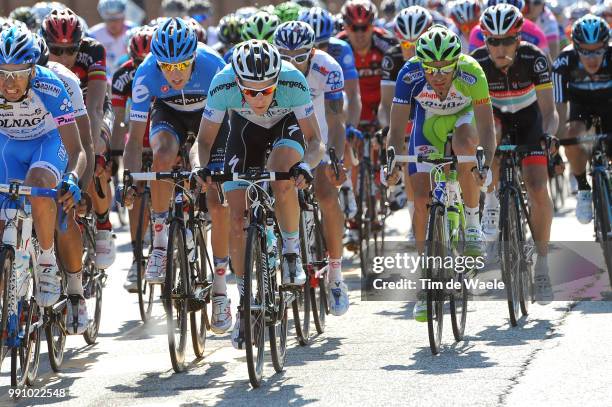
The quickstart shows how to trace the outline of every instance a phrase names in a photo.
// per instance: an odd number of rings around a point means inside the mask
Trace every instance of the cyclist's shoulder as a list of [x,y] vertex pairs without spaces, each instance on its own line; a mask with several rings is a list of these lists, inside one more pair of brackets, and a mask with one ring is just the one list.
[[307,84],[306,79],[302,73],[290,63],[286,61],[282,61],[281,71],[280,72],[278,82],[279,88],[282,87],[292,89],[296,88],[301,90],[305,85],[307,90]]
[[424,72],[420,61],[415,57],[413,57],[406,61],[398,73],[397,82],[398,84],[403,83],[412,86],[418,83],[424,83],[425,79]]
[[546,55],[540,48],[533,44],[522,40],[517,50],[517,56],[519,63],[531,62],[538,58],[543,58],[547,59]]
[[455,79],[455,83],[459,82],[471,87],[475,87],[482,86],[488,88],[488,84],[482,67],[476,59],[471,56],[461,53],[458,59],[457,72]]
[[567,45],[559,54],[555,60],[553,64],[553,70],[561,70],[565,69],[569,67],[576,66],[578,65],[578,59],[577,54],[572,44]]
[[77,75],[62,64],[57,62],[49,61],[46,67],[54,73],[60,78],[64,77],[77,82],[78,83],[80,81]]
[[104,22],[100,22],[100,23],[93,25],[95,26],[90,27],[87,33],[89,37],[95,38],[107,29]]
[[482,46],[475,49],[470,53],[471,57],[477,61],[481,66],[490,64],[492,62],[491,61],[488,50],[486,46]]
[[236,76],[235,72],[231,64],[227,64],[223,69],[216,74],[212,80],[209,90],[209,97],[220,98],[227,97],[229,91],[230,92],[237,91],[237,84],[235,80]]
[[[316,49],[314,55],[312,59],[312,68],[322,74],[326,75],[330,69],[337,70],[341,69],[339,64],[331,55],[324,51]],[[323,67],[323,70],[316,68],[318,67]]]
[[398,44],[397,40],[387,31],[383,29],[378,27],[374,27],[373,30],[372,41],[374,46],[380,50],[383,53],[392,47]]
[[477,70],[475,71],[481,70],[480,64],[478,62],[475,58],[467,54],[463,53],[461,53],[458,58],[457,62],[458,64],[458,68],[462,70],[470,71]]
[[30,85],[33,91],[38,95],[45,98],[48,97],[59,98],[62,94],[66,92],[65,86],[64,84],[58,75],[48,68],[37,65],[35,69],[35,77],[31,79]]
[[351,50],[351,45],[347,42],[346,37],[344,38],[334,37],[330,37],[328,47],[329,49],[334,48],[342,50]]
[[385,57],[396,59],[400,57],[403,59],[403,55],[401,49],[401,45],[397,44],[391,47],[385,51],[384,56]]
[[218,63],[224,63],[223,59],[219,53],[212,47],[202,43],[198,43],[198,46],[196,50],[196,58],[203,59],[207,61],[214,61]]

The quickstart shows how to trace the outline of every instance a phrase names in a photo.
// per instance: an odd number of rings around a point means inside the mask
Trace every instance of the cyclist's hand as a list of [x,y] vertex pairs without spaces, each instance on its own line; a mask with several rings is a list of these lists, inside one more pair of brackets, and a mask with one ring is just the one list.
[[78,185],[78,179],[73,173],[69,173],[64,176],[58,188],[61,190],[61,194],[57,201],[62,205],[64,212],[68,213],[67,212],[76,206],[76,205],[81,199],[81,191]]
[[545,134],[541,139],[541,145],[542,149],[546,150],[547,147],[549,151],[551,156],[554,156],[558,154],[559,146],[559,140],[556,136],[548,134]]
[[82,192],[81,197],[81,199],[77,204],[75,209],[77,216],[81,217],[85,217],[91,210],[92,206],[91,202],[91,198],[89,196],[86,192]]
[[95,165],[94,174],[96,177],[100,177],[102,175],[107,171],[109,167],[109,163],[104,155],[96,154],[95,159]]
[[345,134],[346,138],[350,141],[355,138],[360,139],[358,140],[363,140],[363,133],[359,130],[350,124],[346,126]]
[[314,178],[312,174],[311,170],[308,164],[304,162],[299,162],[292,166],[289,172],[291,172],[294,179],[296,188],[300,189],[304,189],[308,187],[308,185],[312,182]]
[[477,167],[473,167],[471,172],[474,179],[477,185],[482,189],[487,189],[492,182],[492,172],[488,166],[484,166],[481,171],[477,171]]
[[136,187],[132,185],[132,186],[122,188],[122,192],[123,196],[122,195],[123,206],[129,210],[131,210],[133,206],[136,196],[137,190],[136,192]]
[[329,181],[333,186],[338,187],[342,185],[346,180],[346,174],[345,170],[342,165],[343,164],[338,163],[339,171],[338,178],[337,178],[334,170],[334,166],[330,163],[325,165],[324,170],[325,174]]
[[386,166],[381,166],[380,180],[383,185],[387,186],[392,185],[390,186],[396,185],[400,182],[402,174],[402,167],[396,164],[390,175],[389,173],[388,175]]
[[192,169],[190,179],[191,180],[195,179],[201,187],[201,191],[202,193],[206,192],[208,188],[211,183],[210,174],[211,176],[211,171],[207,168],[195,167],[197,168]]

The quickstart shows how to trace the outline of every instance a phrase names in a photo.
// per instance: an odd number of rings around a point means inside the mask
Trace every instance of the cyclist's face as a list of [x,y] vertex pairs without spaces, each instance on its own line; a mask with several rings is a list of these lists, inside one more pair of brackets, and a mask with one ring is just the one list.
[[[486,45],[491,58],[498,69],[505,69],[513,64],[517,49],[520,43],[520,38],[517,36],[514,41],[508,44],[504,44],[503,42],[499,42],[492,46],[486,39]],[[504,40],[509,41],[513,37],[505,36],[490,36],[491,40],[504,41]]]
[[107,29],[111,36],[115,37],[119,37],[124,31],[124,17],[120,17],[106,20],[105,23]]
[[[579,52],[578,53],[580,61],[583,65],[587,73],[594,74],[598,72],[603,61],[604,55],[593,55],[595,54],[588,55],[584,55]],[[603,43],[598,44],[586,44],[580,45],[580,48],[586,51],[595,51],[605,48]]]
[[[15,102],[20,100],[25,94],[27,90],[30,78],[34,76],[34,68],[27,64],[5,64],[0,66],[0,92],[3,98],[10,102]],[[11,75],[1,71],[11,71],[15,73]],[[30,71],[28,76],[28,70]]]
[[186,85],[190,78],[193,67],[192,63],[190,66],[182,70],[176,69],[172,71],[166,71],[162,70],[163,75],[167,81],[174,90],[181,90]]
[[[268,109],[274,98],[274,92],[270,93],[272,94],[266,95],[259,93],[254,97],[247,94],[243,93],[243,96],[246,102],[256,115],[262,115],[266,113]],[[275,84],[276,80],[272,79],[265,82],[242,81],[242,84],[244,87],[252,89],[266,89]]]
[[284,60],[289,62],[305,75],[309,65],[310,58],[313,56],[315,52],[314,48],[310,50],[302,48],[302,49],[293,50],[279,49],[279,51]]
[[369,48],[371,44],[373,32],[373,27],[370,23],[369,25],[361,25],[347,26],[346,31],[349,41],[353,48],[357,51],[365,50]]
[[61,55],[53,53],[55,47],[59,50],[65,49],[69,50],[75,47],[75,44],[67,45],[54,44],[50,44],[49,47],[50,51],[49,58],[50,61],[59,63],[63,65],[69,69],[73,68],[76,62],[78,51],[71,53],[67,53],[67,51],[62,51]]
[[[447,74],[436,73],[432,74],[425,73],[425,77],[427,81],[433,89],[439,92],[442,92],[448,89],[453,79],[454,75],[454,71]],[[452,61],[437,61],[428,63],[426,64],[432,67],[439,68],[448,66],[456,63]]]

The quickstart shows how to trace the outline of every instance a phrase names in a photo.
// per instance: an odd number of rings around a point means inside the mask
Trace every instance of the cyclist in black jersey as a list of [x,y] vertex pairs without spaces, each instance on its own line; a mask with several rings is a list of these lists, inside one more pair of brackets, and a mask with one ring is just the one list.
[[[494,116],[499,127],[498,136],[498,145],[502,136],[511,135],[511,143],[529,147],[531,151],[522,161],[522,172],[531,204],[532,212],[531,220],[538,253],[535,269],[536,298],[542,305],[552,301],[552,291],[548,274],[547,253],[547,244],[550,238],[553,210],[552,203],[548,191],[548,164],[547,157],[540,144],[545,133],[555,134],[558,124],[558,117],[555,110],[552,88],[550,63],[547,56],[537,47],[521,40],[520,33],[524,20],[518,8],[508,4],[499,4],[486,9],[480,18],[480,25],[485,37],[485,46],[475,50],[472,55],[480,64],[486,75],[493,106]],[[489,241],[497,241],[499,217],[499,201],[494,188],[498,175],[495,162],[493,168],[494,180],[486,195],[482,221],[483,232]]]
[[[607,23],[602,18],[587,14],[575,22],[572,28],[572,36],[573,44],[564,49],[554,63],[553,72],[554,94],[561,123],[569,123],[560,127],[559,138],[572,138],[583,135],[592,125],[592,115],[601,117],[602,129],[603,133],[612,132],[612,115],[609,114],[612,101],[612,51],[609,41],[610,36]],[[584,224],[589,223],[593,216],[591,189],[586,177],[587,152],[579,145],[565,147],[566,154],[571,166],[571,170],[578,182],[576,214],[578,221]],[[569,116],[566,110],[569,101]]]

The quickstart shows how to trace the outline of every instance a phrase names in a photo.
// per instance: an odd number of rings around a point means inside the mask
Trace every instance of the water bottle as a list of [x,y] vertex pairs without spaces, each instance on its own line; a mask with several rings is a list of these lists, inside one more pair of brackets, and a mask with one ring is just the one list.
[[16,290],[18,298],[22,297],[26,295],[29,287],[29,280],[30,276],[29,271],[29,263],[30,257],[28,252],[20,249],[15,251],[15,258],[13,267],[15,276],[16,286]]
[[16,226],[17,218],[17,209],[13,208],[7,208],[0,210],[0,215],[4,223],[4,229],[3,236],[2,240],[5,245],[9,245],[15,247],[17,246],[17,230]]
[[274,269],[276,267],[277,253],[277,239],[272,226],[268,225],[266,228],[266,238],[267,246],[268,262],[268,266],[270,270]]
[[188,256],[188,261],[191,263],[195,262],[196,255],[194,241],[192,231],[188,228],[187,227],[185,232],[186,240],[186,244]]

